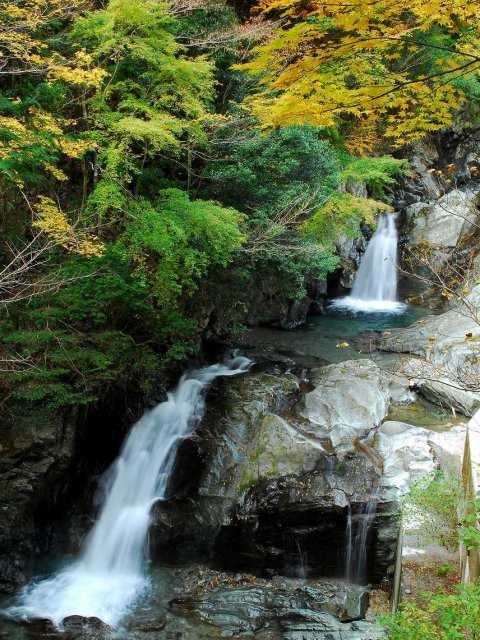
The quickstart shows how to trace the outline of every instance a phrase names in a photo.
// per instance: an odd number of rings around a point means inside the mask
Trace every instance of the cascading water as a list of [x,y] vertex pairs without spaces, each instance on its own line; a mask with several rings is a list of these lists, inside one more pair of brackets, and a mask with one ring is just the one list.
[[357,534],[355,542],[356,556],[357,554],[354,578],[359,584],[367,578],[367,549],[368,535],[375,518],[377,509],[377,503],[378,499],[376,494],[372,494],[365,507],[364,511],[361,515]]
[[379,219],[376,231],[369,242],[354,281],[351,295],[332,302],[333,308],[364,312],[401,312],[406,306],[398,301],[397,296],[397,253],[398,237],[394,214],[382,214]]
[[[347,504],[347,512],[345,538],[345,576],[347,581],[361,584],[367,579],[367,563],[368,557],[367,548],[369,533],[376,517],[378,498],[378,492],[375,490],[369,498],[362,512],[352,516],[351,504]],[[355,535],[354,532],[353,523],[355,523]]]
[[346,529],[345,534],[345,576],[348,582],[352,577],[352,568],[353,546],[352,521],[352,511],[350,502],[348,502],[347,509]]
[[179,441],[191,433],[203,415],[205,388],[218,376],[232,376],[245,372],[252,362],[246,358],[236,358],[226,364],[216,364],[183,376],[174,392],[170,393],[167,400],[145,414],[130,431],[120,455],[109,472],[104,503],[98,518],[87,539],[85,549],[79,560],[50,578],[30,585],[22,591],[19,604],[6,611],[9,616],[20,618],[42,617],[51,619],[58,626],[68,615],[96,616],[111,625],[116,625],[125,612],[148,587],[146,571],[146,545],[152,504],[156,501],[164,499]]

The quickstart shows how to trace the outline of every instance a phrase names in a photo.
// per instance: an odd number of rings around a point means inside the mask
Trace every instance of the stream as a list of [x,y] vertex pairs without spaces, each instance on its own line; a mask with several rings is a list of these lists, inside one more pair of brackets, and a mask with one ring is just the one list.
[[[394,369],[399,356],[374,351],[374,335],[411,324],[430,311],[398,302],[396,265],[397,235],[394,216],[384,214],[368,246],[350,296],[331,301],[323,315],[310,318],[305,326],[289,332],[268,328],[254,328],[243,335],[238,349],[245,355],[184,374],[166,400],[144,414],[127,435],[121,453],[102,479],[103,504],[77,558],[50,560],[49,571],[41,572],[14,598],[0,604],[5,615],[0,620],[0,640],[44,640],[62,637],[66,640],[157,640],[200,640],[247,633],[263,640],[373,639],[381,637],[381,630],[363,620],[367,609],[369,580],[377,573],[375,543],[379,518],[394,527],[387,535],[394,546],[398,532],[388,501],[382,501],[380,484],[382,474],[369,459],[369,445],[342,458],[339,450],[325,448],[321,437],[307,427],[300,406],[310,383],[308,376],[321,366],[355,360],[352,398],[353,422],[362,429],[371,419],[373,428],[384,418],[440,430],[451,428],[453,418],[423,401],[390,405],[390,414],[380,413],[377,423],[367,398],[373,384],[380,396],[371,396],[379,412],[391,398],[379,379]],[[214,455],[214,485],[231,465],[233,475],[212,493],[215,500],[256,490],[251,469],[235,479],[234,468],[240,458],[256,460],[259,480],[263,446],[270,447],[263,474],[279,474],[277,455],[283,460],[285,478],[294,478],[289,497],[300,491],[293,508],[285,513],[274,499],[267,517],[247,508],[244,531],[241,518],[225,527],[220,515],[214,535],[225,541],[216,548],[217,562],[169,564],[169,552],[161,550],[154,563],[149,562],[149,531],[156,506],[170,503],[169,485],[183,441],[197,437],[205,411],[207,390],[217,378],[244,377],[248,395],[233,410],[232,433],[220,434],[226,445]],[[322,393],[334,393],[338,413],[336,428],[342,426],[342,395],[351,396],[350,387],[335,395],[336,385],[346,383],[348,370]],[[254,450],[248,453],[249,439],[256,439],[265,422],[257,423],[255,416],[272,420],[268,402],[279,412]],[[269,564],[255,570],[252,553],[261,546]],[[314,506],[310,511],[302,505],[311,481],[319,483],[310,498]],[[238,571],[224,572],[235,555],[233,545],[240,546]],[[187,511],[179,517],[209,519],[210,512]],[[285,397],[274,406],[274,389],[283,384]],[[241,571],[241,546],[245,546],[249,572]],[[291,370],[307,372],[305,390]],[[249,551],[244,537],[261,536]],[[323,494],[325,501],[319,516],[315,501]],[[282,480],[272,486],[272,495],[283,490]],[[304,487],[302,479],[309,468],[313,474]],[[243,408],[247,422],[234,422]],[[196,499],[202,500],[210,492],[200,488]],[[251,438],[247,435],[249,416],[253,416]],[[308,468],[308,456],[315,458],[314,467]],[[300,454],[290,454],[290,448],[300,447]],[[299,466],[299,472],[288,471],[291,464]],[[251,362],[259,362],[259,374]],[[255,381],[249,392],[249,376]],[[267,387],[258,389],[257,379]],[[347,448],[355,441],[347,438]]]
[[[186,576],[193,574],[196,578],[209,570],[204,566],[160,566],[144,567],[143,550],[148,524],[148,511],[153,500],[163,498],[172,461],[173,443],[194,427],[202,415],[203,388],[219,375],[238,375],[248,370],[249,360],[241,359],[236,366],[221,367],[217,365],[185,378],[167,402],[160,405],[150,414],[146,414],[131,432],[124,446],[124,452],[109,474],[105,505],[95,526],[88,538],[83,555],[77,560],[59,559],[52,577],[32,582],[24,591],[19,601],[8,601],[9,613],[17,618],[49,618],[59,625],[64,617],[78,612],[80,602],[83,615],[95,617],[117,627],[113,637],[128,640],[178,637],[187,640],[212,638],[212,627],[183,611],[181,616],[169,609],[168,603],[183,592]],[[379,353],[367,355],[356,348],[354,339],[364,333],[406,326],[427,313],[426,309],[410,306],[404,314],[353,314],[332,308],[323,316],[312,317],[306,326],[289,332],[265,328],[252,329],[243,339],[245,350],[273,350],[307,366],[371,357],[385,364],[393,363],[392,355]],[[154,436],[148,430],[155,427],[155,420],[167,420],[174,428],[170,445],[162,439],[161,450],[153,454],[151,462],[136,459],[137,468],[128,472],[142,475],[148,464],[167,471],[147,474],[150,483],[134,496],[130,492],[134,477],[122,476],[125,460],[138,448],[145,451],[141,441]],[[350,541],[356,548],[347,549],[347,575],[358,579],[363,571],[366,535],[376,507],[373,499],[366,506],[365,513],[356,516],[358,522],[357,543]],[[0,639],[17,640],[53,638],[58,634],[46,621],[23,626],[5,618],[0,621]],[[451,418],[424,402],[394,409],[420,426],[451,427]],[[111,504],[133,501],[143,513],[139,526],[132,527],[131,506],[126,505],[129,515],[123,517],[121,508],[113,508]],[[306,583],[304,579],[283,578],[283,587],[296,590]],[[98,631],[71,637],[103,638]],[[159,634],[175,628],[175,636]],[[315,588],[315,580],[307,580],[310,585]]]

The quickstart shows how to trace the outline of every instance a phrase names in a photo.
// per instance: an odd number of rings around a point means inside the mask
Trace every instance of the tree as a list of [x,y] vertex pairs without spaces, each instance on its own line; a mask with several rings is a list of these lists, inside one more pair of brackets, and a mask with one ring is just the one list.
[[265,15],[283,19],[283,24],[271,40],[255,49],[253,59],[240,67],[259,76],[260,90],[251,99],[251,109],[267,128],[307,122],[324,127],[340,127],[349,140],[351,148],[362,151],[376,147],[382,137],[393,144],[400,145],[420,139],[431,132],[450,125],[456,114],[478,90],[478,72],[480,68],[480,19],[477,3],[463,0],[437,0],[427,3],[420,0],[400,0],[396,2],[353,0],[348,2],[325,0],[263,0],[258,7]]

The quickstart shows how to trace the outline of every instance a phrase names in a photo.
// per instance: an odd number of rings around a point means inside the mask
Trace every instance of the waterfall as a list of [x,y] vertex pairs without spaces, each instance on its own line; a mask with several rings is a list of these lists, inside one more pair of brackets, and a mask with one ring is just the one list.
[[352,577],[352,563],[353,549],[352,526],[352,511],[350,502],[348,502],[347,509],[346,529],[345,536],[345,576],[348,582]]
[[377,505],[377,498],[376,494],[370,497],[361,516],[355,543],[356,555],[356,564],[354,578],[357,583],[361,583],[367,579],[367,549],[368,535],[376,515]]
[[299,563],[298,564],[297,574],[300,579],[305,580],[307,577],[307,568],[306,553],[304,553],[301,547],[300,541],[295,537],[295,542],[297,547]]
[[394,214],[382,214],[379,219],[376,231],[369,242],[355,278],[351,295],[340,299],[333,302],[332,307],[354,311],[373,312],[398,312],[404,309],[405,305],[399,302],[397,298],[397,251],[398,237]]
[[[378,497],[377,491],[374,491],[368,500],[362,512],[353,516],[350,502],[347,506],[347,512],[345,538],[345,576],[348,582],[362,583],[367,579],[368,541],[369,533],[376,516]],[[353,532],[353,524],[355,521],[355,535]]]
[[231,376],[246,372],[251,362],[246,358],[237,358],[225,364],[216,364],[183,376],[174,392],[168,394],[168,399],[146,413],[134,426],[127,437],[121,453],[107,474],[105,497],[99,516],[86,541],[84,552],[78,560],[52,577],[30,585],[23,590],[18,604],[7,610],[8,615],[19,618],[43,617],[51,619],[57,626],[68,615],[96,616],[111,625],[116,625],[126,611],[149,586],[146,571],[146,548],[151,508],[155,501],[165,499],[168,482],[174,464],[178,443],[192,432],[203,416],[205,389],[218,376]]

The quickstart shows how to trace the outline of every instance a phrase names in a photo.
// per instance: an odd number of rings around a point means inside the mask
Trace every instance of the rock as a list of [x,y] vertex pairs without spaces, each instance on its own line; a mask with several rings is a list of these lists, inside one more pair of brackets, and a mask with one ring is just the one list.
[[[336,397],[353,396],[345,410],[346,420],[354,421],[348,437],[334,455],[328,434],[303,415],[305,407],[302,399],[297,410],[294,405],[299,392],[299,380],[291,374],[254,373],[232,380],[218,390],[220,394],[210,406],[203,424],[197,434],[204,464],[197,489],[183,498],[156,505],[151,537],[155,552],[161,557],[178,557],[178,551],[208,557],[214,556],[219,565],[234,571],[255,569],[265,575],[297,575],[303,571],[310,575],[337,576],[345,571],[345,540],[348,512],[362,513],[380,478],[379,456],[367,445],[353,440],[373,429],[385,416],[392,392],[391,381],[372,361],[354,361],[346,365],[354,370],[348,377],[340,365],[316,370],[313,377],[315,389],[327,379],[337,386],[346,381]],[[377,513],[368,541],[369,579],[379,582],[390,571],[398,532],[398,507],[379,496]],[[357,418],[357,408],[361,404],[364,412]],[[189,464],[192,476],[197,473]]]
[[265,478],[307,473],[314,470],[325,452],[320,443],[313,439],[309,439],[293,427],[285,420],[277,415],[267,414],[260,422],[255,438],[254,450],[249,457],[249,463],[246,467],[241,482],[242,486],[252,481],[252,475],[258,481]]
[[440,197],[442,193],[442,188],[431,169],[439,159],[439,154],[434,144],[423,141],[415,144],[413,148],[414,152],[410,161],[413,174],[414,180],[409,180],[409,186],[411,190],[411,197],[426,197],[430,199],[436,199]]
[[[277,438],[278,450],[276,445],[269,446],[263,435],[270,420],[275,422],[274,412],[279,411],[295,401],[299,390],[299,380],[292,374],[257,372],[240,377],[228,379],[228,383],[219,385],[216,398],[211,396],[204,420],[196,436],[201,455],[185,463],[192,476],[198,475],[196,486],[184,500],[157,504],[154,509],[154,515],[150,538],[155,556],[157,546],[159,555],[164,555],[166,545],[175,553],[178,548],[189,548],[199,552],[210,553],[220,526],[230,522],[230,513],[248,487],[257,480],[258,474],[256,458],[262,453],[262,473],[269,473],[268,464],[277,453],[282,466],[290,464],[284,451],[292,436],[278,418],[277,429],[271,435]],[[266,420],[263,430],[258,427]]]
[[[267,426],[259,432],[258,428],[264,419],[271,420],[272,410],[278,410],[287,405],[300,389],[298,379],[292,374],[275,375],[266,373],[259,373],[231,380],[225,390],[224,404],[222,413],[226,411],[220,423],[212,424],[208,446],[210,455],[209,464],[205,467],[198,490],[199,496],[232,499],[237,499],[248,482],[249,473],[255,476],[257,450],[267,446],[264,436]],[[292,438],[282,426],[278,423],[282,428],[273,432],[280,438]],[[272,455],[273,443],[269,452],[265,452],[265,456]],[[209,418],[207,413],[207,430]]]
[[432,433],[428,430],[404,423],[393,421],[386,421],[380,426],[376,438],[376,447],[384,461],[383,467],[382,486],[387,488],[387,496],[393,500],[397,500],[406,493],[415,481],[434,470],[435,464],[429,441]]
[[[393,421],[386,421],[381,425],[376,437],[376,447],[384,461],[384,472],[382,478],[382,486],[388,490],[384,497],[394,500],[400,499],[416,481],[437,469],[441,470],[451,475],[456,476],[460,474],[467,430],[467,425],[459,424],[444,432],[435,432],[405,423]],[[474,467],[480,463],[480,448],[475,446],[471,447]]]
[[[265,574],[322,576],[341,577],[346,573],[345,557],[348,510],[353,513],[353,540],[361,521],[356,515],[362,514],[379,480],[378,472],[367,457],[351,454],[340,460],[326,456],[315,472],[297,476],[293,475],[255,483],[238,504],[229,523],[220,530],[216,546],[218,556],[223,564],[231,570],[252,568]],[[398,532],[398,506],[379,497],[367,544],[368,552],[368,580],[377,583],[390,571]],[[380,530],[385,531],[383,541],[379,545]]]
[[471,417],[480,406],[480,394],[472,391],[462,389],[462,381],[457,379],[457,373],[453,373],[451,368],[444,365],[434,365],[428,362],[416,359],[406,360],[402,365],[402,371],[409,376],[411,383],[415,385],[418,392],[430,402],[438,405],[446,410],[454,410]]
[[64,630],[64,635],[73,640],[103,640],[109,638],[113,630],[112,628],[97,617],[87,617],[79,615],[70,615],[62,620],[62,626]]
[[0,424],[0,438],[3,447],[0,468],[0,591],[12,592],[27,580],[30,574],[35,547],[38,543],[35,510],[47,490],[54,494],[61,491],[61,485],[56,483],[68,464],[73,451],[74,430],[71,424],[63,421],[62,417],[46,412],[38,411],[37,415],[17,416],[13,423],[5,415]]
[[433,203],[415,203],[406,209],[407,220],[411,227],[409,235],[410,246],[425,245],[447,252],[457,246],[461,238],[472,230],[479,213],[478,209],[480,189],[476,186],[453,189]]
[[440,467],[451,475],[459,476],[461,472],[462,462],[465,444],[465,440],[467,429],[467,425],[457,425],[448,431],[431,434],[429,438],[429,442],[432,452]]
[[[419,360],[409,359],[402,362],[401,370],[428,400],[447,408],[452,407],[470,417],[480,405],[479,381],[480,377],[480,326],[477,322],[473,313],[467,313],[464,308],[455,307],[440,315],[427,317],[406,328],[389,330],[389,335],[382,335],[377,342],[377,348],[386,351],[412,354],[420,356]],[[470,294],[470,300],[475,303],[480,287],[476,287]]]
[[386,417],[391,397],[406,399],[408,388],[406,381],[399,378],[394,378],[382,370],[370,359],[348,361],[331,365],[314,370],[312,377],[313,390],[305,394],[297,409],[298,415],[309,422],[307,428],[319,438],[328,438],[337,454],[341,455],[355,449],[355,440],[367,436]]
[[30,634],[41,637],[58,637],[59,633],[58,630],[50,619],[44,618],[33,618],[21,622],[21,624],[27,627]]
[[[245,633],[257,633],[272,626],[280,630],[280,638],[332,638],[353,637],[365,640],[372,637],[367,633],[373,631],[373,627],[364,623],[359,626],[353,626],[350,622],[364,616],[368,602],[367,591],[363,588],[345,584],[324,582],[313,585],[298,586],[292,585],[279,588],[258,586],[214,589],[200,596],[188,596],[172,601],[171,608],[176,612],[192,612],[201,619],[219,628],[223,636],[234,636]],[[361,631],[362,627],[366,635],[350,635],[351,631]]]
[[366,238],[363,234],[356,238],[350,238],[346,236],[340,236],[335,242],[335,248],[337,253],[341,260],[341,266],[340,283],[343,288],[348,289],[352,288],[354,279],[363,254],[365,250],[367,242]]

